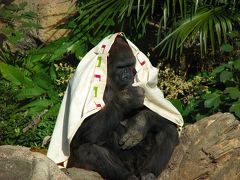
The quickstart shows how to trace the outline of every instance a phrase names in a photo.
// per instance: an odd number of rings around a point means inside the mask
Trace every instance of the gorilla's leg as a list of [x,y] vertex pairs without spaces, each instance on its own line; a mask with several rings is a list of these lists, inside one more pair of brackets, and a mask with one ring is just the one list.
[[[103,147],[93,144],[91,144],[87,143],[82,145],[76,150],[75,150],[73,155],[69,157],[68,164],[68,168],[71,167],[84,168],[82,169],[92,170],[98,172],[105,178],[108,180],[111,179],[127,179],[131,174],[124,166],[120,159],[118,159],[116,155],[111,152],[107,149]],[[78,158],[78,161],[74,160]]]
[[[156,176],[160,175],[161,173],[166,167],[171,157],[173,151],[175,147],[178,143],[179,141],[178,137],[178,133],[176,127],[173,123],[169,122],[161,122],[163,123],[161,128],[159,132],[155,134],[155,145],[152,146],[151,152],[148,152],[147,158],[141,163],[138,173],[143,177],[150,173],[152,173]],[[141,178],[144,179],[146,178]]]

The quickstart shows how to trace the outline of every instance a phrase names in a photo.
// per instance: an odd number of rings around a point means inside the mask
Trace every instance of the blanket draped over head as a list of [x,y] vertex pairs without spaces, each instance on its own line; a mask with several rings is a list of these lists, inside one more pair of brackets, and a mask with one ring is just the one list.
[[183,119],[181,115],[178,111],[168,100],[164,98],[163,94],[157,86],[158,78],[158,69],[152,66],[149,60],[131,41],[127,40],[123,33],[116,33],[106,37],[95,47],[86,54],[81,61],[67,87],[59,112],[49,147],[47,156],[56,163],[68,162],[67,161],[70,154],[70,142],[78,129],[84,120],[91,115],[99,111],[105,105],[103,99],[107,76],[107,61],[108,53],[117,36],[121,36],[126,39],[136,59],[136,63],[135,68],[137,72],[134,78],[134,82],[133,86],[139,86],[145,89],[144,105],[153,111],[176,124],[180,132],[183,125]]

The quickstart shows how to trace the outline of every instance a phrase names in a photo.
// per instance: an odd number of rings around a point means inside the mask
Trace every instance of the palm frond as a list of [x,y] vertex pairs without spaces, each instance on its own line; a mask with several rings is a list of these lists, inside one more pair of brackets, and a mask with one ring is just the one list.
[[[193,42],[199,42],[202,56],[206,53],[208,48],[207,45],[210,41],[212,51],[215,52],[216,42],[218,42],[218,46],[222,43],[222,39],[227,42],[226,33],[233,30],[232,29],[233,20],[226,14],[226,10],[222,7],[218,7],[210,9],[206,7],[201,9],[194,15],[182,21],[180,25],[174,30],[165,37],[155,48],[161,48],[161,53],[166,52],[168,58],[173,58],[174,53],[178,50],[183,47],[186,42],[191,40]],[[217,37],[217,41],[216,40]]]
[[[123,24],[127,25],[126,22],[138,22],[134,27],[137,29],[142,25],[144,25],[143,29],[145,29],[147,20],[150,15],[154,13],[155,5],[155,0],[150,1],[142,0],[94,0],[82,5],[79,9],[80,15],[75,19],[76,23],[80,25],[76,29],[77,34],[79,32],[79,28],[81,29],[81,33],[84,32],[94,31],[95,34],[101,30],[101,32],[109,29],[108,21],[114,22],[116,27],[116,25],[124,27]],[[129,23],[128,25],[132,26]]]

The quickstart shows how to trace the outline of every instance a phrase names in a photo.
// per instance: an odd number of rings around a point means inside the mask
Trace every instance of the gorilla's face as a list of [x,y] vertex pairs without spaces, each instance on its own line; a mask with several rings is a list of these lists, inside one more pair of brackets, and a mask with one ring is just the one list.
[[119,36],[120,37],[117,37],[109,52],[108,63],[108,65],[107,86],[116,91],[121,90],[127,87],[132,85],[134,81],[134,77],[136,73],[135,68],[136,59],[135,58],[131,49],[128,44],[124,39]]

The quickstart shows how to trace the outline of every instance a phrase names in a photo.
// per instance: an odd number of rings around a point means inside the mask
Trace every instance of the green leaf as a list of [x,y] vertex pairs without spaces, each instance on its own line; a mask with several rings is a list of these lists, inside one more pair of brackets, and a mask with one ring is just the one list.
[[32,72],[34,73],[43,72],[41,73],[46,73],[48,70],[47,66],[43,64],[39,63],[34,63],[34,65],[31,69]]
[[240,98],[240,93],[239,88],[235,87],[227,87],[224,92],[230,94],[228,95],[232,98],[230,99],[235,99]]
[[204,102],[204,106],[207,108],[212,108],[216,109],[220,104],[221,102],[220,98],[220,94],[216,93],[218,92],[213,92],[215,93],[205,95],[204,97],[205,101]]
[[233,65],[235,69],[240,70],[240,59],[236,59],[238,60],[233,61]]
[[27,5],[27,2],[22,2],[18,4],[19,9],[23,10]]
[[71,52],[75,53],[75,55],[78,59],[83,57],[87,52],[87,48],[86,43],[83,42],[83,41],[79,41],[75,43],[71,48]]
[[45,110],[47,108],[43,106],[35,106],[28,109],[28,115],[33,115],[34,116],[39,113]]
[[58,92],[53,90],[54,89],[50,89],[47,93],[48,93],[48,96],[52,99],[50,100],[58,102],[59,100]]
[[222,73],[221,71],[220,77],[220,81],[224,83],[227,81],[232,79],[233,75],[233,73],[228,71],[223,71]]
[[208,25],[209,23],[209,28],[210,40],[213,53],[215,53],[215,41],[214,34],[213,23],[213,19],[209,19]]
[[15,44],[23,37],[23,33],[18,31],[17,31],[11,27],[9,26],[3,28],[2,27],[1,32],[3,32],[6,37],[7,37],[9,42],[13,44]]
[[172,99],[174,100],[170,100],[170,101],[178,110],[182,115],[183,112],[183,106],[180,100],[176,99]]
[[212,71],[211,75],[214,76],[219,73],[223,71],[224,69],[225,71],[225,66],[221,65],[217,67]]
[[25,28],[39,28],[40,30],[41,26],[39,24],[32,22],[22,22],[22,27]]
[[236,31],[232,31],[227,33],[226,33],[229,37],[233,39],[234,38],[238,37],[239,35],[240,34]]
[[26,86],[32,83],[32,82],[29,78],[25,77],[24,73],[22,72],[20,68],[10,65],[4,63],[0,63],[0,71],[5,79],[6,79],[16,85],[22,85]]
[[53,53],[50,59],[50,61],[53,61],[58,59],[64,55],[64,53],[66,53],[68,48],[71,46],[71,42],[67,43],[68,42],[63,42],[62,45],[59,46]]
[[[205,52],[207,54],[208,42],[211,42],[211,48],[214,49],[216,42],[216,33],[219,41],[222,41],[218,38],[222,38],[228,29],[231,29],[231,21],[227,18],[222,18],[220,17],[224,10],[222,7],[216,7],[212,8],[204,7],[197,11],[197,13],[191,16],[186,18],[184,17],[180,23],[180,21],[170,30],[168,34],[159,44],[153,48],[155,49],[159,47],[162,48],[161,55],[163,51],[169,58],[171,53],[174,54],[171,50],[173,47],[174,41],[178,43],[174,43],[176,47],[174,51],[179,50],[181,55],[180,49],[184,47],[185,43],[189,42],[200,41],[200,45],[201,55],[204,55]],[[181,3],[180,6],[181,8]]]
[[52,89],[53,87],[52,82],[50,76],[48,76],[48,74],[41,72],[39,73],[37,73],[33,78],[34,83],[35,83],[40,87],[46,90]]
[[62,104],[58,103],[54,105],[52,105],[54,106],[50,108],[46,115],[47,116],[52,117],[57,116],[57,115],[59,111],[60,105]]
[[77,24],[73,21],[71,21],[66,24],[67,28],[72,29],[77,27]]
[[7,9],[11,11],[15,11],[19,10],[19,6],[17,4],[11,3],[11,5],[10,3],[8,7],[7,5]]
[[21,90],[20,91],[19,95],[18,93],[16,97],[21,100],[22,99],[28,98],[32,98],[38,96],[39,96],[46,92],[45,90],[39,87],[34,87],[30,88],[25,88]]
[[33,53],[29,55],[29,61],[34,62],[36,62],[44,60],[48,57],[50,56],[47,54],[33,54]]
[[232,52],[233,50],[233,46],[229,44],[225,44],[221,46],[220,50],[224,52]]
[[240,118],[240,101],[235,102],[232,106],[231,106],[229,110],[230,112],[234,112],[237,117]]
[[213,19],[215,23],[215,29],[217,34],[218,42],[219,46],[222,42],[221,31],[220,23],[218,19],[217,18],[213,18]]
[[25,12],[21,15],[24,16],[26,18],[30,19],[37,18],[37,14],[36,13],[32,11],[27,11],[29,12]]
[[183,114],[181,115],[186,116],[187,116],[192,112],[193,112],[196,106],[196,103],[194,99],[189,102],[184,110]]
[[56,73],[55,69],[54,64],[51,64],[50,69],[50,74],[51,80],[55,81],[57,76]]
[[31,102],[24,106],[19,109],[20,110],[26,109],[32,107],[38,106],[45,107],[46,108],[52,104],[53,103],[49,100],[45,99],[38,99],[36,100]]

